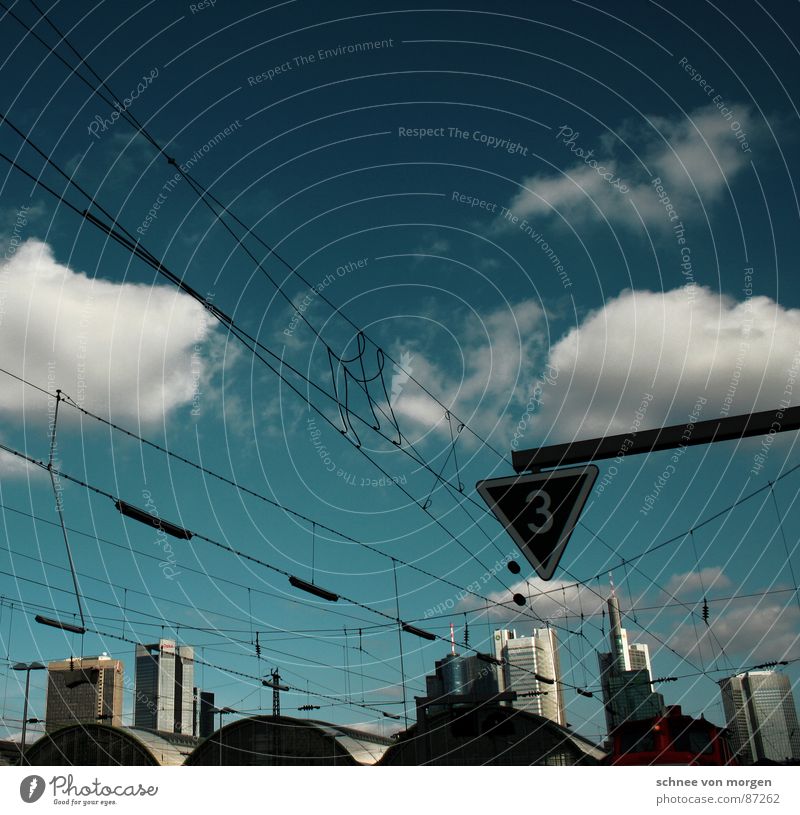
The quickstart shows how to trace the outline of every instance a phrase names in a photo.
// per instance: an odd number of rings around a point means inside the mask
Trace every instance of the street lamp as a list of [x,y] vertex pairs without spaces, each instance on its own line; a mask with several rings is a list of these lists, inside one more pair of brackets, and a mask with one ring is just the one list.
[[24,702],[23,719],[21,741],[20,749],[21,753],[21,763],[26,763],[25,754],[26,738],[28,719],[28,715],[30,672],[34,670],[46,670],[47,665],[37,662],[29,663],[17,663],[11,667],[14,671],[26,671],[26,679],[24,697]]

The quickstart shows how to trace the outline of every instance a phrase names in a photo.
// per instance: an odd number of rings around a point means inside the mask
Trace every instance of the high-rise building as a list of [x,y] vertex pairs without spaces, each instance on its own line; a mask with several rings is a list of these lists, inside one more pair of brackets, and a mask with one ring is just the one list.
[[46,719],[45,730],[49,732],[65,725],[80,723],[100,722],[119,727],[122,723],[123,663],[104,654],[97,657],[77,657],[49,663],[46,699]]
[[618,599],[612,587],[612,594],[608,601],[611,652],[598,653],[598,661],[605,711],[607,729],[609,733],[625,721],[648,719],[663,713],[665,708],[663,696],[652,691],[652,671],[648,645],[628,642],[627,631],[622,627]]
[[471,709],[476,706],[497,705],[503,699],[512,699],[512,694],[500,694],[498,686],[498,676],[499,670],[490,656],[485,654],[465,655],[456,654],[454,647],[450,654],[435,662],[435,673],[426,677],[426,696],[416,697],[417,723],[421,730],[425,729],[427,720],[449,711]]
[[134,726],[163,732],[192,734],[194,729],[193,679],[194,675],[193,648],[186,646],[177,646],[174,640],[162,639],[157,643],[136,646],[136,690],[134,708]]
[[628,645],[628,653],[630,665],[630,670],[642,670],[646,671],[650,680],[652,680],[652,670],[649,652],[649,647],[645,644],[633,643]]
[[215,694],[212,692],[203,691],[195,687],[193,693],[194,715],[193,719],[194,725],[192,735],[201,738],[208,738],[214,731]]
[[515,631],[507,629],[496,631],[494,635],[495,657],[504,663],[499,673],[500,691],[513,691],[518,695],[512,706],[543,716],[561,725],[566,725],[565,705],[556,632],[553,628],[535,629],[530,637],[518,637]]
[[773,671],[753,671],[726,678],[720,682],[722,701],[735,752],[739,761],[744,764],[760,761],[786,762],[792,760],[800,760],[800,731],[798,727],[798,719],[789,678],[784,674]]

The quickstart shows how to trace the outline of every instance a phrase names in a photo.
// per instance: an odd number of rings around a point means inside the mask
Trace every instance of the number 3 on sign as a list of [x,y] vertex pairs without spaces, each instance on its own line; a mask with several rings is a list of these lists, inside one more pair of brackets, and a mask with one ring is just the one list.
[[550,530],[553,524],[553,514],[550,510],[550,505],[551,501],[550,496],[545,490],[533,490],[527,497],[526,502],[528,505],[532,505],[534,501],[540,501],[540,506],[530,506],[536,516],[540,516],[544,518],[543,523],[528,523],[527,526],[534,534],[545,533]]

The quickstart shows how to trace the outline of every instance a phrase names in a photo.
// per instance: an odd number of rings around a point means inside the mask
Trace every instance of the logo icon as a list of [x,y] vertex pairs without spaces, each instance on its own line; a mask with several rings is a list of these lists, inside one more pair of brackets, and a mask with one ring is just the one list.
[[390,407],[394,408],[403,390],[404,386],[409,380],[410,376],[413,372],[411,365],[413,357],[409,352],[403,351],[401,355],[400,363],[393,365],[394,374],[392,378],[391,387]]
[[43,795],[45,788],[45,781],[40,775],[31,775],[24,778],[20,785],[20,795],[23,801],[27,803],[34,803]]

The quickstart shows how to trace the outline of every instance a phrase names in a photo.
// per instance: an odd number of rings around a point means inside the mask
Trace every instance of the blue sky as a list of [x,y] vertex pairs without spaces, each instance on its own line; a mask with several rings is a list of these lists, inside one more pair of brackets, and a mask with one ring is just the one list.
[[[367,378],[378,375],[377,345],[390,356],[369,391],[430,470],[396,448],[385,414],[380,435],[354,419],[362,450],[335,428],[342,421],[335,403],[286,367],[283,382],[184,294],[4,163],[0,180],[0,366],[46,389],[60,388],[83,407],[383,553],[344,542],[62,405],[57,453],[64,472],[239,550],[306,579],[319,584],[392,616],[396,614],[392,556],[450,582],[397,566],[400,615],[442,635],[468,621],[471,645],[487,644],[492,628],[509,622],[522,634],[546,619],[559,626],[566,682],[597,688],[596,649],[605,649],[607,625],[599,614],[612,567],[697,525],[795,466],[795,434],[654,455],[600,463],[600,478],[553,582],[520,583],[499,564],[514,548],[472,489],[478,479],[511,474],[509,449],[765,409],[795,398],[800,346],[797,246],[796,9],[780,3],[585,4],[437,3],[436,8],[297,1],[264,9],[256,2],[193,10],[182,2],[143,3],[125,18],[108,2],[79,13],[61,3],[49,15],[160,145],[294,267],[310,287],[249,236],[247,256],[159,153],[7,15],[0,20],[3,113],[167,266],[327,395],[333,391],[327,347],[341,359],[360,351],[353,327],[323,297],[371,337],[363,356]],[[91,629],[135,640],[170,635],[199,648],[204,660],[257,676],[277,665],[290,685],[398,713],[402,699],[397,627],[366,609],[310,602],[281,576],[201,541],[168,541],[119,516],[110,499],[65,482],[64,511]],[[631,639],[650,643],[656,675],[686,677],[663,687],[668,701],[722,720],[715,680],[740,667],[799,656],[796,473],[711,523],[613,573]],[[0,575],[2,652],[12,660],[63,658],[82,644],[32,623],[44,607],[67,617],[77,610],[49,478],[6,456],[0,458],[3,515]],[[48,398],[4,376],[0,397],[0,441],[39,459],[47,457]],[[202,682],[224,704],[251,712],[272,701],[250,680],[205,667]],[[447,646],[402,635],[409,699]],[[601,704],[568,691],[569,720],[588,736],[603,732]],[[513,590],[532,595],[530,608],[483,613],[451,583],[508,605]],[[316,712],[323,719],[380,727],[380,713],[340,703]],[[38,175],[44,162],[3,124],[1,150]],[[83,653],[106,651],[132,665],[132,643],[87,633]],[[4,710],[9,721],[21,717],[21,688],[3,667]],[[283,699],[286,710],[325,700],[294,692]],[[364,417],[370,405],[351,383],[349,408]],[[39,15],[22,0],[13,9],[30,25]],[[35,676],[32,703],[42,713],[43,676]],[[65,182],[49,167],[40,178],[61,192]],[[710,632],[698,617],[705,595],[711,607]],[[440,486],[438,472],[465,493]]]

